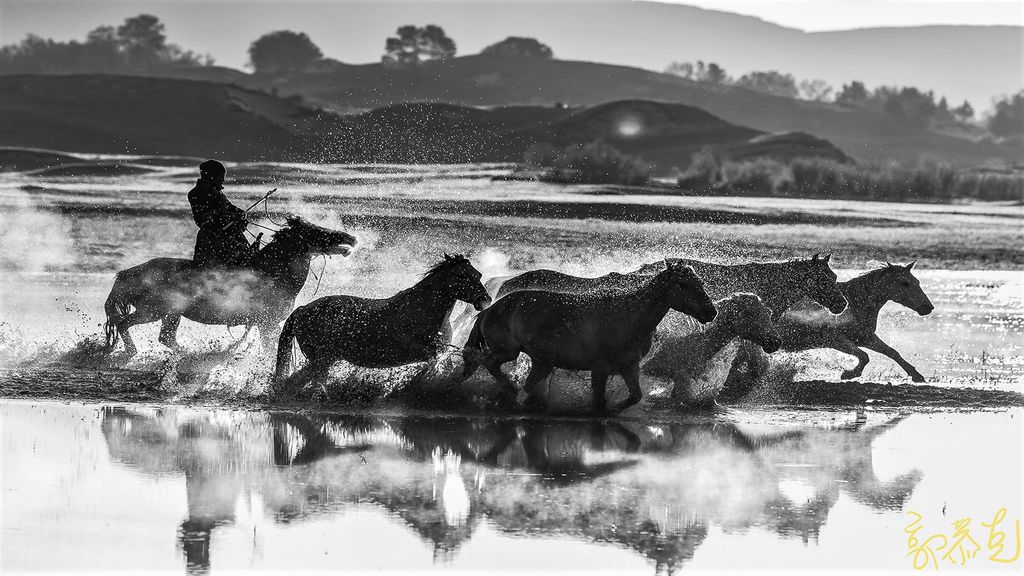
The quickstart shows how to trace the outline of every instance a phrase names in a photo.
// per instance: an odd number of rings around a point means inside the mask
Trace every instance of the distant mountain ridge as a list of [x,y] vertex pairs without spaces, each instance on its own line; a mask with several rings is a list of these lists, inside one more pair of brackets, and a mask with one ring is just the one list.
[[[640,155],[663,174],[688,166],[692,154],[709,145],[725,156],[745,158],[766,156],[786,160],[798,156],[819,156],[845,161],[848,157],[832,143],[803,134],[767,135],[762,131],[729,123],[703,110],[683,104],[632,99],[579,108],[531,106],[480,108],[438,103],[404,103],[346,116],[315,111],[289,99],[234,86],[202,81],[121,76],[83,75],[79,76],[8,76],[0,86],[0,146],[64,150],[89,153],[166,155],[219,158],[241,161],[267,160],[313,162],[426,163],[522,162],[528,148],[541,141],[558,147],[602,140],[629,154]],[[7,152],[8,163],[16,166],[39,158],[19,158],[16,150]]]
[[[530,105],[549,106],[557,101],[576,106],[590,106],[622,100],[641,99],[680,103],[702,109],[728,122],[766,132],[801,131],[828,140],[856,159],[873,163],[904,162],[913,165],[927,160],[966,165],[990,163],[1024,162],[1024,151],[1014,147],[973,141],[940,134],[863,109],[784,98],[737,87],[695,82],[674,76],[634,68],[588,62],[469,56],[413,69],[391,69],[378,64],[342,65],[327,73],[293,75],[280,80],[258,75],[231,76],[232,81],[255,87],[273,86],[283,94],[300,94],[318,104],[341,112],[366,110],[398,103],[420,101],[494,107]],[[219,71],[214,78],[227,80]]]

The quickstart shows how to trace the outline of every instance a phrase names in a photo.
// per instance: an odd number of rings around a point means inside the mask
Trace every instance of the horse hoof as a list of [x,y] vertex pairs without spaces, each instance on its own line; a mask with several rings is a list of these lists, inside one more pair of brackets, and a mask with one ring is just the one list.
[[841,375],[841,379],[844,380],[848,380],[856,378],[860,376],[860,373],[858,373],[850,371],[844,371]]
[[926,382],[926,378],[922,375],[918,374],[912,376],[912,381],[916,383],[922,383]]

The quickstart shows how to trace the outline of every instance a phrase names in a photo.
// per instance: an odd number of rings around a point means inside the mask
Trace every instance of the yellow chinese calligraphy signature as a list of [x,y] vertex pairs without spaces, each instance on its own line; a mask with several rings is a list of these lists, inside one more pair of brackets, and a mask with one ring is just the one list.
[[1000,508],[989,522],[980,523],[987,535],[984,548],[971,533],[972,518],[966,517],[951,522],[952,533],[948,535],[940,532],[928,534],[924,532],[922,515],[914,511],[907,511],[910,520],[904,529],[907,539],[908,557],[912,558],[914,569],[921,570],[931,568],[938,571],[941,561],[963,566],[983,550],[987,551],[989,561],[1000,563],[1014,563],[1020,558],[1020,519],[1014,521],[1012,533],[1014,546],[1008,549],[1007,534],[1004,524],[1007,513],[1006,508]]

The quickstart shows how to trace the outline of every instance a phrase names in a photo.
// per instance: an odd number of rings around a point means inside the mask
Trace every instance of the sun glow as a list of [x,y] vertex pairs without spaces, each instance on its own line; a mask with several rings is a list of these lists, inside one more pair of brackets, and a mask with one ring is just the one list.
[[636,117],[630,116],[622,119],[617,124],[615,128],[618,135],[622,137],[629,138],[637,137],[645,130],[642,121]]

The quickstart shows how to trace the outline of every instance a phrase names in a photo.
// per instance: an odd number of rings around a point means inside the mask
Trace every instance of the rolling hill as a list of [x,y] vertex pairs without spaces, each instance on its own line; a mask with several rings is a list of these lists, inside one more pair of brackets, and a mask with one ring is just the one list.
[[[587,107],[519,106],[484,108],[432,103],[400,103],[353,115],[338,115],[307,108],[290,99],[230,85],[191,80],[94,75],[74,76],[9,76],[0,86],[0,146],[68,150],[78,152],[212,157],[240,161],[265,160],[317,162],[424,163],[521,162],[529,147],[541,141],[559,146],[604,140],[623,151],[641,156],[663,173],[686,167],[693,153],[708,145],[737,158],[765,156],[787,159],[797,156],[822,156],[845,161],[847,156],[830,142],[799,133],[773,134],[729,123],[701,109],[677,103],[643,100],[624,100]],[[36,155],[19,157],[16,150],[5,153],[10,166],[67,163],[58,156],[42,160]]]
[[311,153],[320,128],[313,111],[281,98],[237,87],[209,82],[102,75],[77,75],[73,76],[6,76],[0,85],[0,145],[112,154],[188,155],[246,160],[286,158]]
[[395,69],[377,65],[342,65],[329,74],[299,74],[280,79],[252,75],[235,80],[253,87],[276,87],[281,93],[299,94],[313,102],[340,112],[361,111],[402,102],[421,101],[483,106],[550,106],[557,101],[575,106],[589,106],[627,99],[663,100],[700,108],[726,121],[765,132],[805,132],[830,141],[856,159],[874,163],[897,161],[912,164],[930,160],[973,166],[986,163],[1024,162],[1024,152],[1017,148],[939,134],[866,110],[778,97],[736,87],[710,85],[641,69],[586,62],[470,56],[412,69]]

